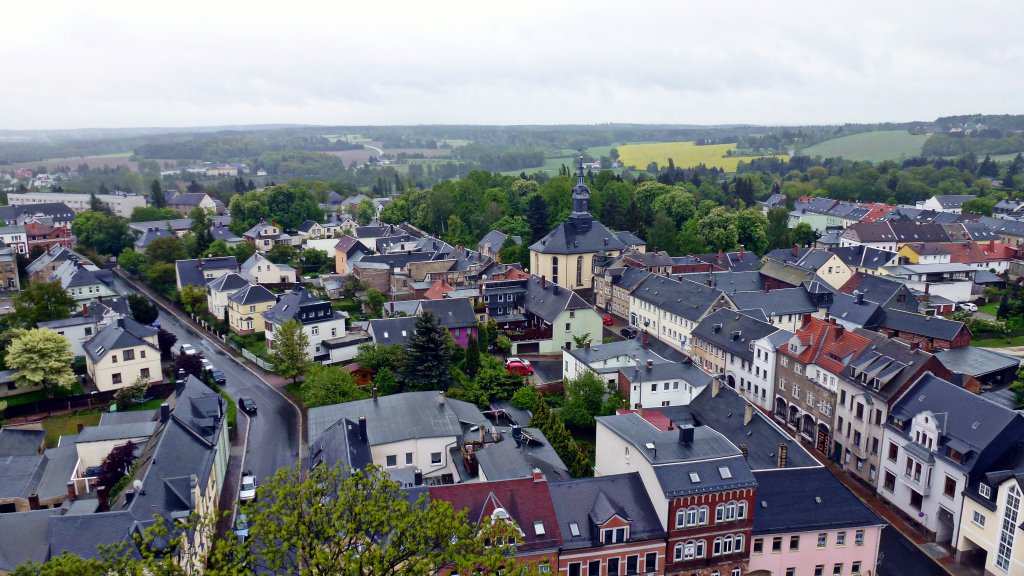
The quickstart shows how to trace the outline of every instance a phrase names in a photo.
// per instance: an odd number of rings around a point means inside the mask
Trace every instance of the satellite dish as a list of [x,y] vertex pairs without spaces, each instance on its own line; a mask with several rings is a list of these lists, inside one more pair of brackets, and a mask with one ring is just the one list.
[[133,486],[136,492],[141,492],[143,487],[143,484],[141,480],[137,479],[136,478],[133,482]]

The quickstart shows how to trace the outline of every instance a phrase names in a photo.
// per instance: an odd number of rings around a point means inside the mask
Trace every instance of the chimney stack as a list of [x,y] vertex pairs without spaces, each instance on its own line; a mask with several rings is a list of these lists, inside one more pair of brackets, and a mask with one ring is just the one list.
[[743,421],[744,425],[749,425],[753,418],[753,405],[747,402],[744,408],[744,416]]
[[77,429],[78,433],[82,433],[85,427],[84,423],[82,422],[77,422]]
[[713,375],[711,384],[712,388],[712,397],[717,397],[720,392],[720,383],[719,379],[717,375]]
[[201,255],[197,258],[197,268],[202,271],[203,263]]
[[544,478],[543,473],[537,468],[533,468],[531,471],[533,482],[543,482]]
[[648,371],[652,370],[654,364],[652,359],[647,359],[646,363],[646,367]]
[[28,502],[30,510],[40,510],[40,499],[38,493],[34,492],[28,496]]
[[378,389],[376,385],[374,385],[371,390],[373,400],[377,402],[378,396]]
[[541,289],[544,290],[546,289],[546,277],[547,276],[543,275],[541,277]]
[[97,494],[98,504],[97,511],[109,511],[109,491],[108,487],[104,486],[97,486],[95,490]]
[[68,481],[66,484],[67,497],[69,500],[73,500],[77,498],[77,491],[75,481]]
[[741,261],[744,259],[745,253],[745,246],[741,243],[739,253],[739,257]]
[[159,410],[160,418],[160,422],[164,423],[168,422],[170,417],[171,411],[169,404],[165,402],[161,404]]
[[445,403],[445,392],[443,391],[439,391],[438,397],[437,400],[437,404],[442,407]]
[[367,440],[367,421],[365,416],[360,416],[358,422],[359,432],[359,439],[364,442],[368,441]]
[[855,304],[859,305],[863,305],[863,300],[864,294],[858,290],[855,290],[854,293]]
[[780,443],[778,448],[777,457],[777,468],[784,468],[787,466],[788,454],[788,445],[785,443]]
[[646,329],[643,331],[642,338],[642,347],[646,349],[648,345],[648,333]]
[[793,249],[793,256],[795,257],[799,257],[799,245],[795,243],[794,242]]
[[590,341],[586,341],[584,344],[584,348],[585,350],[589,350],[591,346],[591,342]]
[[692,444],[694,439],[694,427],[691,425],[680,425],[678,431],[679,429],[679,443],[684,444]]
[[749,449],[746,443],[741,443],[739,446],[741,453],[745,459],[748,457],[749,453]]

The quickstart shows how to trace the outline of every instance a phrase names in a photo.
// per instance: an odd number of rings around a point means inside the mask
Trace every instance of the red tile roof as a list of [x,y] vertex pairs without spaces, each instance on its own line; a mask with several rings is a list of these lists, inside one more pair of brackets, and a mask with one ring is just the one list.
[[[435,486],[429,489],[429,498],[447,501],[457,510],[467,509],[469,521],[478,523],[492,514],[496,508],[503,508],[522,530],[523,538],[517,549],[521,554],[555,548],[562,545],[562,538],[555,510],[546,481],[535,481],[531,478],[511,480]],[[542,522],[543,534],[537,534],[536,522]]]
[[943,248],[951,254],[951,262],[969,264],[1009,260],[1016,256],[1017,249],[1009,244],[991,241],[987,243],[970,242],[964,243],[952,243],[942,244]]
[[442,280],[437,280],[424,294],[424,299],[438,300],[442,299],[445,293],[455,290],[452,286],[448,285]]
[[834,324],[834,318],[829,321],[815,318],[811,318],[805,325],[796,332],[796,337],[806,348],[799,354],[792,353],[787,342],[778,348],[780,352],[804,364],[813,364],[837,374],[841,373],[850,359],[860,351],[870,345],[870,340]]

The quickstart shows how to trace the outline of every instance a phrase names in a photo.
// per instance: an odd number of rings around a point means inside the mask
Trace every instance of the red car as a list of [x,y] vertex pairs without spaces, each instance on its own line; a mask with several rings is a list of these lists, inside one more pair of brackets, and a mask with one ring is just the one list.
[[603,325],[606,326],[612,326],[613,324],[613,319],[611,315],[610,314],[606,314],[603,318]]
[[511,373],[526,376],[534,374],[534,369],[532,366],[521,363],[523,362],[512,361],[514,362],[509,362],[506,366],[507,371]]

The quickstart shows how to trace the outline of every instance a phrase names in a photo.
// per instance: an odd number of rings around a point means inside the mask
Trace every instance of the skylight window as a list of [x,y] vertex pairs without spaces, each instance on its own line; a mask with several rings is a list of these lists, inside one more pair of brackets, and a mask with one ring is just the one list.
[[578,523],[574,522],[573,522],[569,524],[570,532],[573,537],[579,537],[581,535]]
[[700,477],[698,473],[696,472],[690,472],[689,475],[690,481],[693,483],[700,483]]
[[733,477],[731,470],[726,466],[721,466],[717,468],[722,479],[729,479]]
[[542,536],[546,533],[543,521],[535,521],[534,526],[535,534],[538,536]]

